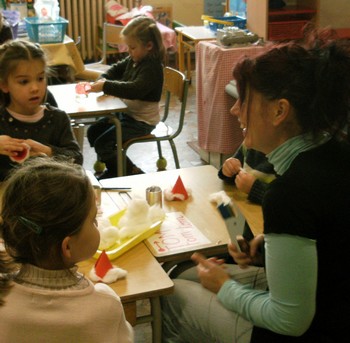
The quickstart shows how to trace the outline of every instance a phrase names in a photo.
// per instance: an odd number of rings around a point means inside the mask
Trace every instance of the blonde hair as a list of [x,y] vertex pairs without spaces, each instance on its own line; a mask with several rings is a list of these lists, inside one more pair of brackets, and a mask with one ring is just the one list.
[[130,37],[139,41],[144,45],[150,42],[153,42],[153,47],[150,53],[151,56],[163,60],[165,55],[165,48],[163,44],[162,37],[160,31],[157,26],[157,23],[153,19],[146,16],[138,16],[131,20],[124,28],[121,33],[124,36]]

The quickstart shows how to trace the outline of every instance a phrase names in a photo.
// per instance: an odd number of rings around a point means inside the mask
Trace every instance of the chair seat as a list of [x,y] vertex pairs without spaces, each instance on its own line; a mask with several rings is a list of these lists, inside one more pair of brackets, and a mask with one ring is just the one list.
[[168,125],[167,125],[163,122],[159,122],[156,127],[151,133],[154,137],[161,138],[163,137],[170,136],[173,132],[174,131],[172,127]]
[[107,70],[112,66],[105,64],[104,64],[97,62],[98,63],[93,63],[85,65],[85,69],[89,71],[93,71],[98,72],[101,74],[107,72]]
[[80,72],[75,75],[76,79],[81,80],[81,79],[85,80],[94,81],[97,79],[110,68],[110,66],[98,62],[96,63],[87,64],[84,66],[84,70]]
[[133,142],[137,142],[156,141],[157,139],[162,140],[162,139],[167,140],[169,139],[169,135],[170,137],[174,131],[173,128],[167,125],[163,122],[159,122],[156,127],[151,133],[151,134],[140,136],[136,138],[131,139],[125,142],[124,141],[123,148],[129,147],[127,146],[131,145]]

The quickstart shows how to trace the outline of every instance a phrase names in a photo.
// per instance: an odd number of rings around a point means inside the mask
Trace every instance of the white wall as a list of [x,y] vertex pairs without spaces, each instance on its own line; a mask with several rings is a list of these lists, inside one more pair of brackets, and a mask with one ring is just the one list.
[[319,26],[324,27],[329,25],[333,28],[350,28],[350,0],[320,0],[319,19]]

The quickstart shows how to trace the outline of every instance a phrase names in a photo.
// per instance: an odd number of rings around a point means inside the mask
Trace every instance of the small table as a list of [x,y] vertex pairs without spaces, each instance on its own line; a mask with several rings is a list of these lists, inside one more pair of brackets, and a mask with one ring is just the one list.
[[224,190],[235,202],[245,217],[255,235],[263,232],[263,222],[261,206],[249,202],[246,195],[237,190],[234,186],[226,184],[217,177],[218,170],[210,165],[194,167],[130,176],[100,180],[101,186],[127,187],[131,187],[133,191],[128,193],[111,191],[108,192],[114,202],[119,209],[125,208],[133,197],[138,197],[145,198],[145,188],[156,185],[163,189],[172,188],[179,176],[180,176],[186,188],[191,189],[192,193],[191,197],[185,201],[163,201],[163,209],[167,212],[181,212],[208,238],[209,243],[199,246],[191,246],[182,248],[172,252],[160,253],[151,248],[151,251],[159,262],[171,262],[188,260],[194,251],[200,251],[204,254],[213,256],[223,254],[227,252],[227,245],[229,238],[225,224],[215,205],[209,201],[209,196],[214,193]]
[[91,93],[87,96],[77,96],[75,90],[76,84],[64,84],[60,85],[54,85],[48,86],[48,88],[54,96],[59,108],[67,113],[71,118],[75,119],[92,118],[104,116],[109,116],[114,123],[116,127],[117,146],[118,150],[117,156],[118,166],[118,175],[123,175],[122,155],[121,151],[122,145],[121,125],[119,120],[111,113],[127,111],[127,107],[121,99],[108,95],[104,95],[103,92],[99,93]]
[[216,38],[216,33],[207,28],[203,26],[188,26],[184,27],[176,27],[175,30],[178,35],[178,53],[179,69],[181,72],[185,72],[185,53],[187,50],[187,78],[191,80],[191,67],[190,50],[194,48],[199,41],[208,40],[212,40]]
[[[140,243],[111,262],[116,266],[120,267],[128,272],[126,277],[108,285],[118,294],[121,299],[126,317],[130,324],[134,325],[147,322],[151,322],[152,326],[153,343],[161,343],[161,317],[160,296],[166,295],[172,293],[174,285],[173,282],[158,262],[147,248],[144,243]],[[107,217],[119,211],[119,209],[106,191],[101,192],[103,215]],[[150,315],[137,316],[136,307],[136,302],[149,298],[151,310]],[[80,273],[81,272],[87,276],[96,262],[94,258],[78,263]]]
[[[172,293],[174,285],[172,281],[144,244],[142,242],[111,262],[115,265],[129,272],[126,277],[108,285],[120,296],[123,305],[125,314],[127,319],[131,325],[152,321],[152,326],[153,342],[161,342],[161,317],[160,296]],[[136,308],[136,301],[149,299],[151,306],[151,314],[148,316],[137,317]],[[79,271],[87,275],[96,262],[93,258],[89,260],[79,263]]]

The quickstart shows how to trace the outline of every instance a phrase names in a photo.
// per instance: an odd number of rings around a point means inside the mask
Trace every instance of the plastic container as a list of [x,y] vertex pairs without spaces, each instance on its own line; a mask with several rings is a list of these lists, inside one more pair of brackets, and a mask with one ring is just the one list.
[[216,29],[221,29],[225,26],[235,26],[241,29],[245,29],[246,27],[246,18],[241,17],[237,16],[228,16],[224,17],[206,17],[206,21],[208,19],[210,31],[211,30],[215,32],[218,30]]
[[37,17],[28,17],[24,19],[25,21],[28,34],[30,40],[34,42],[44,44],[55,43],[59,43],[63,42],[67,27],[69,21],[61,17],[54,21],[49,21],[40,19]]
[[[117,241],[114,245],[107,249],[105,251],[109,259],[112,260],[116,258],[132,248],[144,240],[155,234],[156,231],[159,230],[162,223],[162,221],[157,221],[151,225],[148,229],[134,236],[134,237],[123,240],[119,243]],[[113,226],[117,226],[120,219],[125,213],[125,209],[109,217],[110,222]],[[102,250],[98,249],[93,257],[97,259],[101,254]]]

